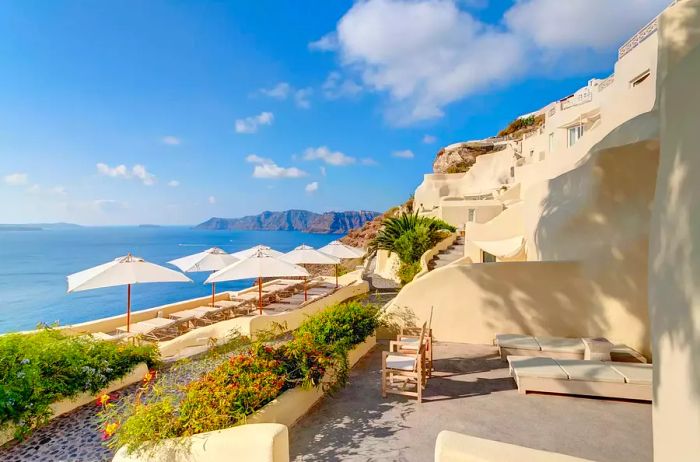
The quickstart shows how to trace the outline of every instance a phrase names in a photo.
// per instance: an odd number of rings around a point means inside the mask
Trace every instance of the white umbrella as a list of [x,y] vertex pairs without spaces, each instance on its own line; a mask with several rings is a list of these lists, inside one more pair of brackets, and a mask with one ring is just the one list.
[[[240,260],[232,255],[217,247],[213,247],[201,252],[167,262],[177,267],[184,272],[198,272],[217,271]],[[215,299],[215,284],[212,284],[212,306],[214,305]]]
[[181,273],[168,268],[147,262],[141,258],[129,255],[120,257],[110,262],[67,276],[69,293],[86,290],[123,285],[127,285],[127,332],[129,332],[131,304],[131,284],[162,282],[193,282],[187,277]]
[[[302,245],[297,247],[293,250],[281,256],[280,259],[295,264],[312,264],[333,265],[338,265],[341,262],[339,258],[326,254],[307,245]],[[304,284],[305,300],[307,299],[306,290],[306,284]],[[337,266],[336,267],[336,287],[338,286],[337,273]]]
[[283,255],[283,253],[273,249],[271,247],[263,245],[258,245],[247,249],[230,254],[240,260],[248,258],[256,254],[260,250],[269,255],[276,257]]
[[308,271],[302,267],[295,264],[289,263],[266,253],[263,249],[259,249],[255,254],[246,259],[236,262],[210,275],[204,283],[211,283],[234,280],[257,278],[259,293],[259,306],[260,312],[262,315],[262,278],[278,277],[309,276]]
[[338,258],[345,259],[350,259],[359,258],[363,257],[365,253],[364,250],[349,246],[339,241],[336,240],[331,242],[322,248],[318,249],[322,253],[334,256]]

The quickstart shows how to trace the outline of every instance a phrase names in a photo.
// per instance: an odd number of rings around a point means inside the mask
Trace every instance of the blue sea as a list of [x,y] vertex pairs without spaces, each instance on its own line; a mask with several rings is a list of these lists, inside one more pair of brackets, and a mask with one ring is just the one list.
[[[154,263],[166,265],[167,261],[217,246],[231,253],[262,243],[285,253],[302,243],[318,248],[339,237],[335,235],[310,234],[290,231],[219,231],[197,230],[186,227],[84,227],[71,229],[47,229],[39,231],[0,231],[0,332],[32,329],[40,322],[51,323],[57,321],[62,325],[86,321],[125,313],[126,287],[106,288],[67,294],[66,276],[124,255],[130,252]],[[138,310],[176,301],[211,294],[211,286],[203,283],[209,273],[187,273],[194,283],[159,283],[143,284],[132,287],[132,310]],[[239,290],[252,284],[252,279],[217,284],[217,291]]]

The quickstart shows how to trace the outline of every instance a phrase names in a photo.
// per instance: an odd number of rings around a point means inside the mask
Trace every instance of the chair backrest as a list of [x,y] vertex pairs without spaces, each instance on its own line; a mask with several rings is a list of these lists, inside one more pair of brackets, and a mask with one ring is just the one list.
[[431,330],[432,320],[434,307],[432,305],[430,311],[429,320],[427,326],[427,331],[430,332]]
[[421,357],[424,353],[425,349],[425,345],[424,341],[426,332],[426,326],[427,322],[422,324],[418,347],[416,351],[416,359],[414,367],[414,370],[417,369]]

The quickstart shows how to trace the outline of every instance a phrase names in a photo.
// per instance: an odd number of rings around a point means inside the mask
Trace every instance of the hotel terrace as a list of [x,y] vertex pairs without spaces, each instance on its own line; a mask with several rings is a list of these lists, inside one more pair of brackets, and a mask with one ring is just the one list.
[[[247,424],[190,437],[188,454],[172,453],[166,444],[148,456],[118,451],[113,460],[271,461],[382,460],[431,461],[700,461],[700,279],[700,223],[693,214],[700,197],[700,152],[696,138],[700,121],[700,0],[681,0],[673,4],[620,47],[613,75],[591,81],[578,91],[529,114],[536,122],[518,135],[477,141],[494,148],[464,173],[426,174],[414,194],[414,206],[420,216],[442,219],[458,229],[421,257],[421,271],[382,307],[386,315],[402,321],[398,331],[384,328],[349,352],[349,384],[329,397],[318,389],[290,389],[247,419]],[[396,281],[397,255],[380,250],[355,270],[340,277],[337,289],[331,276],[317,280],[312,299],[302,296],[299,282],[261,311],[247,312],[156,340],[162,358],[171,361],[200,354],[234,330],[251,337],[275,324],[293,332],[306,318],[338,303],[373,293],[372,275]],[[57,448],[77,443],[59,432],[83,411],[74,408],[95,398],[54,408],[55,419],[27,440],[0,448],[1,460],[27,460],[49,455],[31,447]],[[207,304],[206,298],[135,312],[134,324]],[[74,334],[113,332],[126,323],[123,315],[64,328]],[[217,294],[215,302],[235,302],[257,296],[257,288],[241,292]],[[264,287],[268,294],[292,282],[270,281]],[[112,389],[137,381],[126,377]],[[294,298],[293,310],[283,303],[286,297]],[[460,148],[462,143],[445,147],[446,152]]]

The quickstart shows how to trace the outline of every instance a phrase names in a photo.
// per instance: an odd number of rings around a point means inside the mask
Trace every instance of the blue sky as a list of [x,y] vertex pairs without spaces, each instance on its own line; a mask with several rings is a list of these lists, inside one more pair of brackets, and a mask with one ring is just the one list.
[[302,208],[316,211],[362,209],[382,211],[406,199],[429,171],[439,146],[493,135],[517,115],[537,109],[582,87],[589,78],[607,76],[612,70],[617,47],[667,5],[667,0],[524,0],[516,2],[477,0],[262,1],[94,1],[30,2],[19,0],[0,4],[0,223],[67,221],[88,224],[194,224],[213,216],[233,217],[268,210]]

